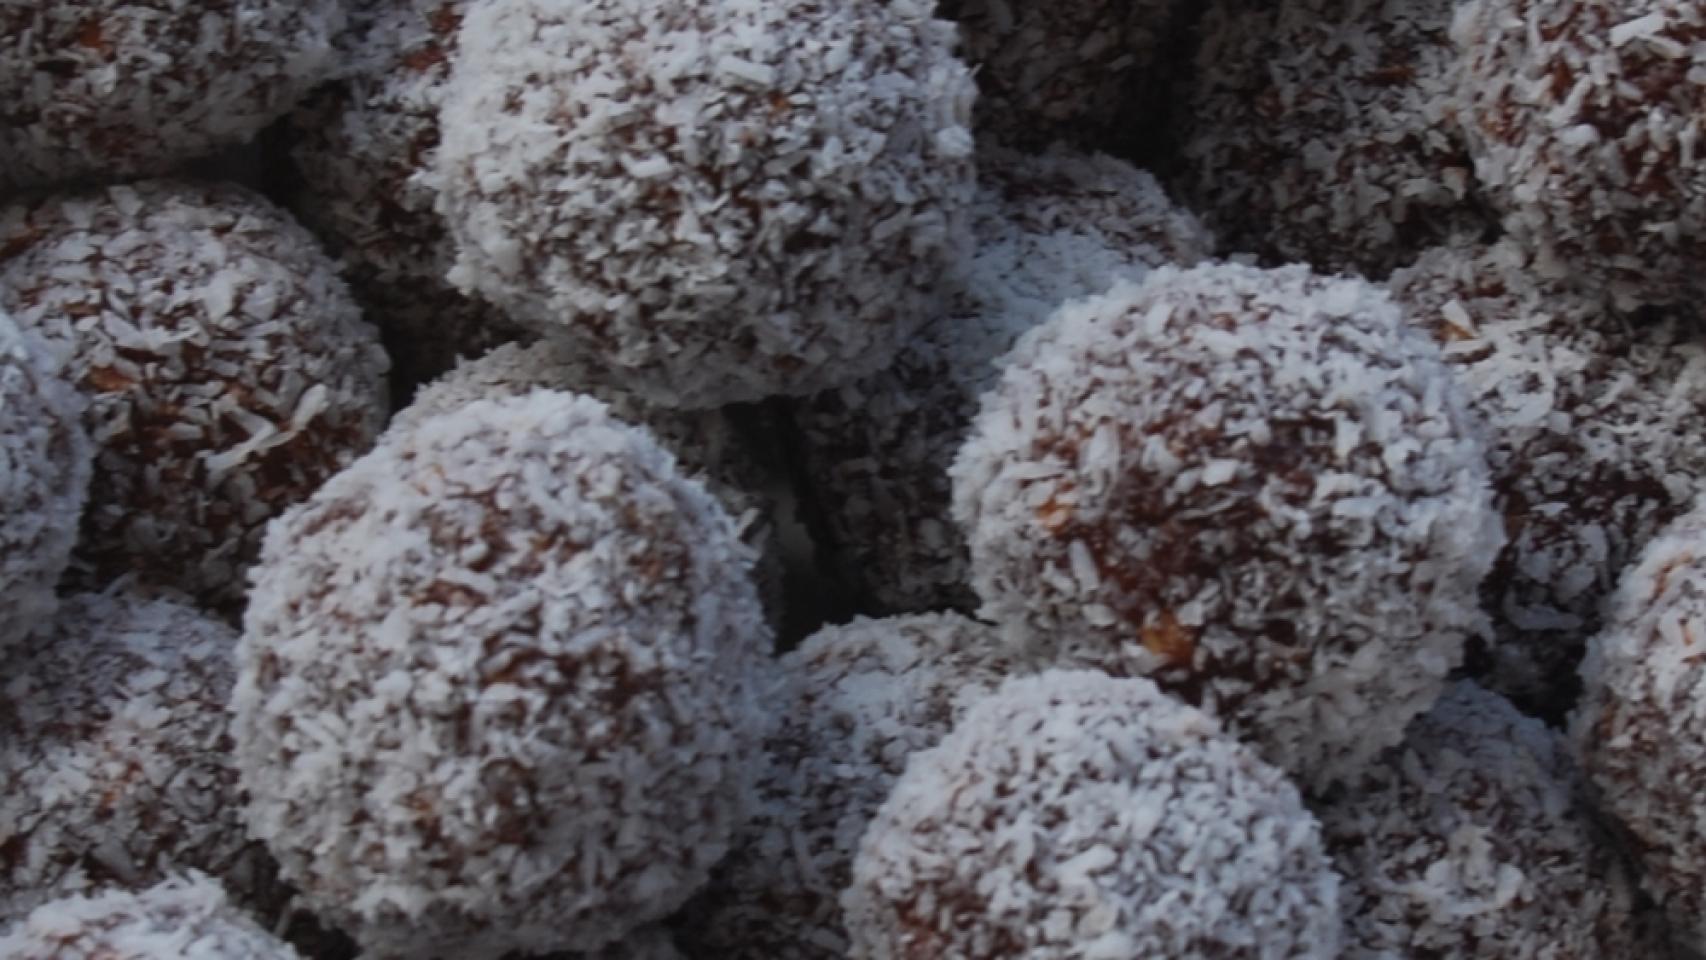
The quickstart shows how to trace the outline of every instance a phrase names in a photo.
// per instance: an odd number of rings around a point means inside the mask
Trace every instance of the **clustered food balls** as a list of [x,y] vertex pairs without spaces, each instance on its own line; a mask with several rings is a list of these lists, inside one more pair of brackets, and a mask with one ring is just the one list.
[[49,620],[56,609],[55,585],[69,562],[89,482],[92,448],[81,426],[85,403],[63,376],[62,364],[42,339],[22,330],[0,309],[0,612],[0,656],[10,655],[27,644],[30,634]]
[[93,176],[117,178],[163,173],[180,162],[246,141],[283,114],[311,87],[329,76],[335,65],[332,41],[346,21],[341,0],[54,0],[47,2],[8,2],[0,11],[0,175],[0,192]]
[[1484,626],[1475,592],[1503,540],[1488,486],[1485,452],[1438,354],[1382,292],[1357,278],[1322,278],[1301,267],[1269,271],[1229,264],[1155,270],[1141,287],[1123,283],[1104,296],[1066,305],[1019,342],[953,465],[954,513],[969,541],[973,587],[1016,651],[1031,661],[1153,676],[1164,689],[1212,713],[1311,788],[1325,787],[1399,739],[1406,723],[1436,698],[1468,635]]
[[957,727],[934,748],[915,754],[863,837],[843,901],[854,960],[912,957],[1021,957],[1043,960],[1091,958],[1234,956],[1326,959],[1339,957],[1338,882],[1322,850],[1318,826],[1285,776],[1224,735],[1212,718],[1164,694],[1145,679],[1116,679],[1094,672],[1050,671],[1038,677],[1010,680],[995,693],[971,705]]
[[939,273],[964,236],[973,190],[970,72],[952,54],[953,26],[933,18],[931,0],[784,0],[494,0],[467,11],[442,108],[443,139],[436,158],[438,205],[459,251],[450,279],[505,309],[515,319],[570,342],[593,378],[605,376],[659,404],[698,408],[818,390],[881,369],[933,308]]
[[1390,278],[1390,288],[1420,327],[1435,336],[1486,433],[1493,483],[1509,540],[1482,588],[1483,608],[1494,618],[1494,638],[1470,660],[1485,683],[1541,717],[1558,718],[1574,701],[1584,643],[1599,628],[1601,606],[1645,542],[1695,501],[1706,473],[1706,447],[1696,441],[1693,425],[1706,413],[1706,355],[1698,322],[1686,317],[1627,319],[1611,315],[1602,301],[1541,277],[1530,251],[1506,239],[1492,245],[1460,241],[1431,250]]
[[595,950],[674,910],[703,880],[748,812],[769,684],[763,658],[771,640],[750,575],[754,559],[722,507],[643,431],[616,421],[603,403],[543,389],[518,398],[476,401],[398,432],[272,525],[255,577],[239,652],[234,728],[248,823],[315,910],[352,934],[371,956],[497,957],[508,951]]
[[174,181],[146,181],[18,203],[0,210],[0,307],[69,356],[67,373],[89,399],[86,426],[96,446],[94,473],[77,556],[101,581],[133,571],[226,609],[241,604],[244,571],[257,553],[266,522],[367,448],[384,422],[386,356],[327,259],[303,229],[259,196],[235,186]]
[[1018,338],[1065,301],[1103,292],[1118,279],[1141,280],[1151,268],[1168,263],[1192,265],[1210,254],[1213,242],[1195,218],[1172,204],[1151,176],[1111,157],[1055,149],[1036,156],[989,148],[980,153],[979,192],[973,219],[974,248],[950,264],[948,301],[882,372],[791,405],[808,485],[806,496],[822,516],[824,546],[834,554],[839,575],[860,586],[870,607],[889,612],[975,606],[967,581],[966,547],[951,518],[948,469],[977,410],[978,399],[999,377],[1000,361]]
[[42,905],[9,931],[0,932],[0,954],[15,960],[300,960],[296,950],[266,932],[251,918],[229,902],[219,883],[203,875],[193,873],[164,881],[135,893],[116,889],[92,895],[74,895]]

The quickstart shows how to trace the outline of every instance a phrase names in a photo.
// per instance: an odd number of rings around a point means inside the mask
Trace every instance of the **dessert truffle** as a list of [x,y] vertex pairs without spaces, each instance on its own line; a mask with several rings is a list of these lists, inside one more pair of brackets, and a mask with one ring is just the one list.
[[298,953],[288,945],[272,936],[230,904],[217,881],[194,874],[170,879],[137,893],[115,888],[90,896],[71,896],[42,905],[9,931],[0,932],[0,954],[15,960],[299,960]]
[[324,254],[302,228],[254,193],[229,185],[149,181],[16,204],[0,211],[0,304],[24,327],[42,334],[70,357],[66,373],[91,401],[84,421],[96,448],[94,474],[76,558],[99,581],[131,571],[168,584],[224,610],[241,604],[244,571],[256,555],[266,522],[368,447],[384,422],[386,356]]
[[0,192],[82,177],[126,178],[162,173],[179,163],[245,141],[288,111],[301,95],[328,76],[335,65],[332,41],[346,21],[342,0],[229,0],[215,4],[182,0],[55,0],[0,5],[0,158]]
[[1322,850],[1318,826],[1284,775],[1226,736],[1210,717],[1164,694],[1146,679],[1116,679],[1094,672],[1051,671],[1037,677],[1009,680],[998,692],[977,702],[939,746],[916,754],[864,835],[843,902],[856,960],[908,957],[1024,957],[1036,960],[1194,956],[1336,959],[1340,940],[1337,881]]
[[0,309],[0,466],[0,612],[0,657],[15,652],[32,632],[51,618],[56,607],[55,588],[70,558],[90,480],[92,449],[81,424],[86,402],[64,378],[62,365],[44,340],[22,330]]
[[1622,306],[1696,301],[1706,287],[1706,166],[1699,162],[1696,144],[1706,117],[1706,72],[1700,65],[1699,47],[1706,42],[1706,10],[1693,0],[1473,0],[1459,8],[1451,33],[1461,50],[1456,76],[1476,173],[1512,233],[1541,251],[1536,265],[1553,278],[1577,280],[1593,294],[1607,293]]
[[847,955],[848,944],[837,898],[848,883],[859,838],[914,752],[935,745],[969,703],[995,689],[1008,668],[993,627],[956,614],[926,614],[884,619],[862,619],[821,630],[781,659],[780,671],[787,686],[776,713],[781,718],[765,745],[765,767],[758,780],[759,810],[737,837],[731,854],[714,873],[710,886],[686,911],[685,928],[698,957],[761,960],[839,960]]
[[596,950],[673,911],[705,878],[748,813],[766,719],[770,636],[750,574],[754,556],[721,506],[644,432],[615,420],[597,400],[542,389],[522,397],[475,401],[394,434],[270,526],[239,645],[234,729],[251,833],[266,842],[309,907],[350,933],[371,956],[492,958],[509,951]]
[[979,196],[972,225],[976,248],[955,259],[947,273],[948,302],[901,351],[888,370],[791,405],[807,485],[803,496],[817,511],[827,546],[842,579],[857,585],[869,610],[906,611],[976,606],[966,581],[965,545],[952,521],[947,471],[977,409],[978,398],[998,377],[1000,360],[1020,336],[1067,300],[1102,293],[1118,279],[1139,280],[1162,263],[1195,264],[1211,252],[1212,240],[1195,218],[1172,204],[1151,176],[1109,156],[1053,149],[1038,157],[985,147],[979,154]]
[[1360,279],[1319,277],[1300,267],[1267,271],[1231,264],[1153,271],[1142,287],[1121,283],[1105,296],[1067,305],[1020,340],[952,467],[955,518],[968,538],[973,587],[1015,650],[1030,661],[1153,676],[1162,688],[1206,709],[1311,789],[1323,788],[1400,739],[1408,721],[1433,703],[1469,635],[1486,627],[1475,592],[1504,539],[1487,480],[1485,451],[1437,350],[1382,291]]
[[969,72],[953,55],[954,27],[933,17],[931,0],[852,0],[834,5],[794,0],[494,0],[467,11],[442,108],[443,140],[436,157],[438,205],[459,251],[451,280],[505,309],[514,319],[566,340],[588,371],[664,405],[703,407],[813,391],[881,369],[934,307],[941,270],[964,238],[974,185],[969,114],[974,92]]

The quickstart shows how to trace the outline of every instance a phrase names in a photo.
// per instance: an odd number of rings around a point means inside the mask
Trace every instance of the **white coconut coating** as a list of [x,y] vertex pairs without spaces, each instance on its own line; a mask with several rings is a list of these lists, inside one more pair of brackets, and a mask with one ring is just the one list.
[[22,648],[30,634],[51,619],[57,605],[55,587],[69,562],[90,480],[92,447],[81,425],[86,403],[63,375],[63,366],[43,340],[24,331],[0,308],[0,612],[0,656]]
[[0,210],[0,307],[69,356],[67,374],[90,400],[85,426],[96,446],[95,469],[77,559],[102,579],[133,571],[226,609],[241,603],[244,571],[258,552],[265,523],[372,444],[386,417],[385,356],[374,329],[362,320],[331,262],[303,229],[261,197],[233,185],[149,181],[21,203]]
[[1154,270],[1142,287],[1121,283],[1104,296],[1066,305],[1019,341],[952,468],[955,517],[969,540],[973,587],[1018,654],[1041,664],[1095,666],[1121,675],[1153,675],[1164,689],[1203,707],[1312,789],[1331,784],[1401,737],[1408,720],[1432,704],[1469,635],[1485,627],[1475,591],[1504,540],[1488,484],[1484,450],[1438,353],[1382,291],[1356,278],[1321,278],[1300,267],[1268,271],[1231,264]]
[[597,950],[644,922],[663,918],[700,885],[746,815],[764,733],[770,636],[750,574],[754,558],[721,506],[643,431],[621,423],[593,399],[540,389],[519,398],[476,401],[396,433],[271,526],[246,615],[234,701],[237,753],[252,834],[265,840],[307,903],[377,957],[496,957],[508,951]]
[[1348,928],[1345,960],[1429,956],[1493,960],[1560,958],[1618,960],[1640,956],[1635,880],[1606,835],[1591,821],[1580,795],[1580,777],[1565,739],[1539,721],[1522,715],[1508,701],[1467,681],[1459,681],[1411,726],[1404,742],[1370,765],[1346,795],[1315,806],[1326,845],[1342,878],[1341,910]]
[[947,307],[922,327],[885,371],[792,405],[811,500],[825,522],[828,544],[845,579],[859,585],[872,609],[903,611],[975,606],[967,581],[966,547],[951,518],[948,469],[977,410],[978,397],[998,380],[1001,359],[1022,333],[1044,320],[1062,302],[1103,292],[1118,279],[1141,280],[1151,268],[1167,263],[1194,264],[1212,252],[1212,240],[1196,218],[1172,204],[1153,177],[1109,156],[1054,149],[1036,157],[987,147],[980,152],[979,197],[973,222],[975,246],[949,266]]
[[1706,40],[1706,9],[1693,0],[1473,0],[1459,9],[1451,33],[1462,53],[1456,75],[1477,176],[1503,214],[1506,228],[1540,252],[1536,265],[1551,277],[1582,282],[1584,291],[1611,295],[1619,304],[1693,302],[1706,287],[1706,172],[1697,145],[1706,127],[1706,72],[1700,51]]
[[766,765],[759,779],[759,810],[737,837],[731,853],[686,913],[684,938],[695,946],[695,957],[762,960],[840,960],[849,950],[837,897],[850,880],[858,841],[913,752],[935,745],[969,704],[995,688],[1009,669],[994,628],[956,614],[925,614],[881,619],[861,619],[819,631],[781,659],[780,670],[788,686],[777,713],[781,720],[766,743]]
[[460,252],[451,281],[500,305],[516,319],[568,340],[592,379],[603,377],[661,404],[698,408],[814,391],[879,370],[934,307],[941,270],[964,236],[974,185],[969,126],[973,87],[969,72],[953,55],[954,27],[933,17],[931,0],[596,0],[494,0],[467,12],[442,111],[444,138],[437,155],[439,206]]
[[1337,958],[1339,945],[1338,882],[1322,850],[1318,826],[1285,776],[1226,735],[1212,718],[1164,694],[1145,679],[1116,679],[1094,672],[1053,671],[1012,681],[974,704],[940,745],[915,754],[863,837],[843,904],[856,960],[921,957],[1025,957],[1034,960],[1111,960],[1130,957]]
[[302,94],[328,76],[336,65],[331,41],[346,22],[342,0],[55,0],[7,3],[0,10],[0,154],[0,192],[86,177],[124,178],[163,173],[183,161],[246,141],[286,112]]
[[1183,189],[1230,250],[1254,252],[1277,264],[1306,262],[1325,272],[1350,271],[1379,277],[1455,231],[1473,231],[1491,219],[1478,205],[1466,144],[1455,125],[1452,80],[1456,61],[1448,34],[1454,0],[1216,0],[1201,26],[1203,41],[1197,53],[1195,77],[1180,115]]
[[235,767],[230,756],[228,697],[233,685],[235,631],[216,619],[172,601],[115,592],[68,596],[50,630],[30,656],[8,668],[0,696],[0,894],[0,922],[19,918],[45,901],[110,885],[137,887],[161,881],[174,869],[193,868],[217,875],[241,895],[252,899],[270,874],[266,853],[244,835]]
[[42,905],[8,931],[0,933],[0,954],[15,960],[298,960],[299,954],[287,944],[272,936],[228,902],[225,892],[211,877],[193,873],[166,880],[139,892],[113,888],[90,896],[70,896]]
[[1706,349],[1699,344],[1699,325],[1679,318],[1632,321],[1611,316],[1602,301],[1540,276],[1532,252],[1509,239],[1493,245],[1457,242],[1430,251],[1392,276],[1388,286],[1421,328],[1434,336],[1485,429],[1497,504],[1510,538],[1482,589],[1483,607],[1493,616],[1496,640],[1470,658],[1486,684],[1540,715],[1558,717],[1573,701],[1583,646],[1600,625],[1602,605],[1645,542],[1692,504],[1706,476],[1706,448],[1696,441],[1694,425],[1706,416]]

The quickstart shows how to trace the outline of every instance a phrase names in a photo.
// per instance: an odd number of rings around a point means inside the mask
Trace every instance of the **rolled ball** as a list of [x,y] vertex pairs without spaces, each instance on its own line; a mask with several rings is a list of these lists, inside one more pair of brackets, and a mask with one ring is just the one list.
[[42,905],[11,930],[0,934],[0,954],[15,960],[183,960],[207,958],[226,960],[299,960],[299,954],[230,904],[218,883],[203,875],[178,876],[138,892],[116,889],[89,896],[71,896]]

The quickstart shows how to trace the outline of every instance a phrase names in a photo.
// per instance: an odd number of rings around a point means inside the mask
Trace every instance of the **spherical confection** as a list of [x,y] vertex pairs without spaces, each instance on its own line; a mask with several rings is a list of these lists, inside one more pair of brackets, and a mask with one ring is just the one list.
[[1483,608],[1494,617],[1495,641],[1469,658],[1485,683],[1539,716],[1559,718],[1574,699],[1583,645],[1599,626],[1601,608],[1623,570],[1663,525],[1691,506],[1706,475],[1706,451],[1693,437],[1693,425],[1706,416],[1706,355],[1695,324],[1675,319],[1634,322],[1610,316],[1600,301],[1539,277],[1532,253],[1508,239],[1491,246],[1459,242],[1434,249],[1393,275],[1388,286],[1420,327],[1434,336],[1484,427],[1497,502],[1509,539],[1482,588]]
[[175,0],[56,0],[48,3],[16,2],[0,6],[0,142],[0,192],[82,177],[126,178],[165,172],[176,164],[247,140],[289,109],[304,92],[327,77],[335,65],[331,42],[346,20],[341,0],[228,0],[218,3]]
[[301,498],[371,443],[384,422],[386,357],[328,260],[302,228],[258,196],[233,186],[151,181],[35,201],[0,210],[0,307],[69,353],[68,374],[91,400],[85,423],[98,451],[77,559],[101,579],[132,571],[168,583],[222,609],[241,603],[244,571],[255,555],[267,520]]
[[969,541],[973,587],[1018,652],[1040,663],[1094,666],[1122,675],[1153,675],[1163,688],[1208,710],[1311,788],[1325,787],[1399,739],[1408,720],[1432,704],[1468,635],[1485,627],[1475,591],[1504,540],[1487,481],[1485,453],[1439,354],[1380,290],[1356,278],[1321,278],[1300,267],[1266,271],[1234,264],[1159,270],[1140,287],[1122,284],[1103,297],[1067,305],[1019,342],[952,468],[955,516]]
[[1275,264],[1305,262],[1323,271],[1351,271],[1379,277],[1454,231],[1479,230],[1488,218],[1478,206],[1466,147],[1453,122],[1453,51],[1447,36],[1454,0],[1221,0],[1210,7],[1180,133],[1184,190],[1230,250],[1255,252]]
[[0,954],[15,960],[299,960],[296,951],[270,934],[229,903],[220,884],[204,875],[175,877],[136,893],[116,888],[90,896],[71,896],[42,905],[11,930],[0,933]]
[[973,704],[955,729],[934,748],[915,754],[863,837],[843,904],[856,960],[914,957],[1024,957],[1036,960],[1143,957],[1336,958],[1340,939],[1337,881],[1322,851],[1318,827],[1287,778],[1230,738],[1205,714],[1165,695],[1145,679],[1116,679],[1094,672],[1050,671],[1038,677],[1010,680],[998,692]]
[[235,769],[229,755],[227,699],[232,686],[234,631],[219,621],[174,602],[117,592],[68,597],[40,647],[8,671],[0,695],[0,858],[0,920],[18,918],[48,899],[111,885],[144,885],[162,880],[174,868],[193,868],[216,874],[247,898],[270,878],[266,853],[245,836]]
[[862,619],[820,631],[780,660],[787,693],[778,710],[779,724],[766,743],[766,766],[759,780],[759,806],[706,890],[687,911],[686,931],[698,957],[761,960],[840,960],[848,947],[837,898],[849,880],[859,839],[913,752],[935,745],[969,703],[993,690],[1008,670],[994,628],[956,614],[927,614],[876,620]]
[[1067,300],[1103,292],[1118,279],[1139,280],[1162,263],[1194,264],[1210,254],[1213,241],[1193,216],[1172,204],[1152,177],[1112,157],[1053,150],[1037,157],[988,148],[980,152],[979,195],[972,224],[976,246],[949,266],[947,308],[925,325],[884,372],[795,403],[791,408],[811,497],[844,580],[859,585],[872,609],[904,611],[974,606],[966,578],[965,545],[951,519],[947,470],[977,410],[978,397],[998,379],[1000,359],[1020,336]]
[[51,618],[56,607],[55,587],[70,558],[90,478],[92,448],[81,425],[86,402],[62,376],[62,367],[45,342],[21,329],[0,309],[0,612],[0,657],[23,645],[28,635]]
[[272,525],[257,569],[238,657],[234,729],[251,833],[265,840],[310,907],[355,937],[373,957],[496,957],[508,951],[595,950],[672,911],[703,881],[748,810],[764,720],[770,636],[751,577],[753,558],[724,509],[643,431],[618,422],[598,401],[542,389],[522,397],[476,401],[395,434]]
[[1563,737],[1493,694],[1465,680],[1450,687],[1435,707],[1412,725],[1404,742],[1370,765],[1345,795],[1315,807],[1326,845],[1342,877],[1341,910],[1347,925],[1347,960],[1421,956],[1523,960],[1561,957],[1614,960],[1639,956],[1635,881],[1606,836],[1593,824],[1579,800],[1579,775]]
[[953,56],[954,27],[933,17],[931,0],[857,0],[829,5],[802,0],[495,0],[468,11],[442,109],[444,139],[437,155],[439,206],[460,252],[450,279],[507,310],[511,316],[567,340],[593,380],[603,376],[660,404],[698,408],[813,391],[879,370],[933,308],[941,270],[963,238],[974,186],[968,113],[974,93],[969,71]]
[[1706,288],[1706,167],[1698,162],[1695,144],[1706,127],[1706,70],[1700,66],[1699,48],[1706,42],[1706,10],[1693,0],[1473,0],[1459,10],[1451,32],[1460,49],[1458,85],[1477,176],[1505,217],[1505,227],[1542,252],[1536,265],[1552,277],[1582,281],[1585,290],[1610,295],[1621,304],[1693,302]]

